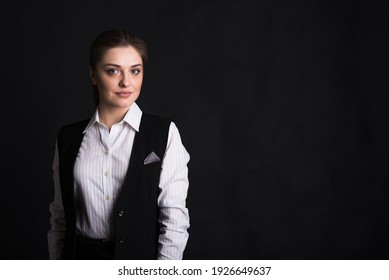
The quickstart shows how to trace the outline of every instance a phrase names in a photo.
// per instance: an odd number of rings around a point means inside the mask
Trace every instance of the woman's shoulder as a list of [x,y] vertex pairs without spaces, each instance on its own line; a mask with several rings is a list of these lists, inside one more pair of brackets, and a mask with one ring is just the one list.
[[67,124],[64,125],[60,127],[58,134],[58,135],[65,136],[79,132],[82,133],[88,124],[90,120],[91,119],[85,119],[83,120]]
[[169,117],[142,112],[142,119],[141,124],[143,123],[148,126],[161,127],[165,128],[169,131],[176,131],[178,134],[178,129],[177,124],[174,119]]
[[163,116],[147,113],[143,112],[142,115],[142,120],[146,120],[152,122],[156,122],[169,124],[174,121],[170,118]]
[[173,122],[171,119],[163,116],[146,113],[143,113],[142,116],[139,130],[143,132],[146,132],[146,134],[161,135],[168,135],[171,125]]

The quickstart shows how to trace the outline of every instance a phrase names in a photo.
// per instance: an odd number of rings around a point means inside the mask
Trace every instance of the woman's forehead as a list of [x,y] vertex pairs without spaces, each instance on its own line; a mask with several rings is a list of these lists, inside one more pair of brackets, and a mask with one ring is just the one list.
[[130,46],[125,46],[127,47],[119,47],[111,48],[106,51],[102,57],[101,62],[103,64],[114,64],[124,66],[130,66],[136,64],[140,64],[142,63],[142,59],[138,52],[134,47]]

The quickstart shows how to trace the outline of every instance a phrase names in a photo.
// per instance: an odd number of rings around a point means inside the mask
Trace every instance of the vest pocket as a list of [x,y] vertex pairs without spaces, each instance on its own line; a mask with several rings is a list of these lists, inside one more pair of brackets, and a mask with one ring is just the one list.
[[160,176],[161,170],[161,162],[159,161],[160,162],[155,162],[145,165],[144,166],[142,171],[143,175],[142,178],[144,183],[150,191],[154,189],[158,190]]

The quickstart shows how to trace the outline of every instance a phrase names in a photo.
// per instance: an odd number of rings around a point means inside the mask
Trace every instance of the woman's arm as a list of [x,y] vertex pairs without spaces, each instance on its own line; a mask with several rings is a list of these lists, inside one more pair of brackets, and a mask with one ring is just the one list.
[[59,168],[58,149],[56,143],[55,154],[53,164],[52,168],[53,168],[54,194],[54,200],[50,204],[49,208],[51,215],[50,221],[51,227],[48,233],[48,237],[49,259],[62,259],[62,253],[63,249],[65,234],[65,218],[63,206],[60,186],[59,175]]
[[190,157],[188,153],[181,142],[181,138],[176,125],[172,122],[169,129],[168,141],[164,158],[162,164],[162,169],[160,177],[160,193],[158,199],[158,205],[160,209],[159,221],[160,227],[158,259],[182,259],[188,238],[189,218],[188,210],[186,207],[186,199],[189,185],[187,164],[188,164]]

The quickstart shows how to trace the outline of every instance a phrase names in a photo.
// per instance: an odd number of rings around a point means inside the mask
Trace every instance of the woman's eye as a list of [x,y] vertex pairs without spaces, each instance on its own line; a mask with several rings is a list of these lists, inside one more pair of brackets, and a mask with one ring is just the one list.
[[119,70],[115,69],[109,69],[108,68],[107,73],[111,75],[115,75],[119,73]]
[[140,71],[139,69],[133,69],[131,70],[132,74],[137,75],[141,72]]

